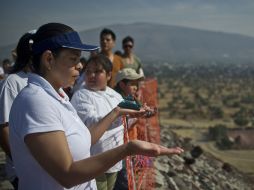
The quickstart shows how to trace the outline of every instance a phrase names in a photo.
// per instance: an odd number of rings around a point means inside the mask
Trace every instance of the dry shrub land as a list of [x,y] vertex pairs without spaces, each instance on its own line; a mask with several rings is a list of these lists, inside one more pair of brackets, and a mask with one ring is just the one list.
[[[166,157],[161,157],[156,160],[155,164],[156,168],[156,189],[175,189],[184,190],[188,189],[207,190],[219,190],[223,189],[234,190],[238,189],[251,190],[254,186],[254,151],[253,147],[254,129],[254,65],[250,64],[231,64],[227,63],[199,64],[169,64],[147,63],[145,66],[145,72],[147,76],[157,77],[159,84],[159,109],[161,129],[161,142],[166,146],[181,146],[186,150],[184,154],[180,156]],[[3,166],[4,162],[4,154],[0,153],[0,160],[1,171],[0,180],[0,188],[5,190],[10,189],[8,182],[4,180]]]
[[181,136],[191,138],[194,144],[198,144],[205,150],[209,152],[218,158],[233,165],[240,170],[249,174],[254,174],[254,140],[253,142],[254,134],[254,64],[236,64],[224,63],[202,64],[165,64],[155,65],[150,64],[146,69],[148,72],[152,69],[152,74],[156,73],[159,84],[159,92],[160,102],[159,106],[160,114],[160,122],[162,126],[167,126]]

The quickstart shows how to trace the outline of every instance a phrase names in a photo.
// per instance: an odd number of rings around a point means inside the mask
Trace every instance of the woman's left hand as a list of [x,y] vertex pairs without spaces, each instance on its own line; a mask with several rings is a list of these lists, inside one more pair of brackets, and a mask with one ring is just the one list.
[[127,145],[127,154],[130,155],[142,155],[146,156],[155,157],[165,155],[169,155],[180,154],[184,152],[184,150],[183,149],[179,147],[175,147],[169,148],[163,146],[148,142],[137,140],[132,140],[134,141],[130,141]]

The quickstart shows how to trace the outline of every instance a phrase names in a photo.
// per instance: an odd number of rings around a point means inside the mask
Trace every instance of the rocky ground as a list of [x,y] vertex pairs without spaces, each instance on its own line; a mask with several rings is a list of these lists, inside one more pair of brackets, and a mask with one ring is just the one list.
[[161,128],[161,140],[162,144],[169,147],[174,146],[179,146],[183,147],[186,151],[183,155],[179,156],[175,155],[171,157],[163,157],[157,158],[155,162],[156,169],[156,189],[161,190],[229,190],[254,190],[254,179],[247,175],[242,173],[232,166],[217,159],[210,154],[205,152],[198,146],[193,145],[189,139],[180,138],[175,134],[165,127]]
[[11,185],[5,178],[4,166],[5,162],[5,156],[4,152],[3,152],[0,147],[0,190],[13,190],[12,186]]
[[[162,144],[168,147],[177,146],[183,147],[185,149],[185,153],[179,156],[175,155],[171,157],[161,157],[157,158],[155,162],[156,170],[156,180],[155,189],[160,190],[254,190],[254,179],[247,175],[239,171],[232,166],[217,159],[210,154],[205,152],[198,146],[193,145],[189,139],[180,138],[166,127],[161,127],[161,140]],[[8,181],[5,180],[4,165],[5,159],[5,155],[1,150],[0,155],[0,190],[12,190],[12,188]]]

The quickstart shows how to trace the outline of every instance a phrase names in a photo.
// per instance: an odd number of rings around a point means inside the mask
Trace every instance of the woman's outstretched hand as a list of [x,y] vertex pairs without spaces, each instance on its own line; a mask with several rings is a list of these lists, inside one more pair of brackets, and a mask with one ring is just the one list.
[[135,140],[128,142],[128,144],[126,146],[128,155],[141,155],[153,157],[164,155],[167,155],[180,154],[185,151],[183,149],[179,147],[169,148],[159,145],[152,143],[151,143],[144,141],[136,140]]

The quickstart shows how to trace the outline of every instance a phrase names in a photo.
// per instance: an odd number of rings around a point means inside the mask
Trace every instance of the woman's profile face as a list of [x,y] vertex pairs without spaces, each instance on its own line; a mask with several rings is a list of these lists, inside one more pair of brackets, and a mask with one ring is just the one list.
[[56,55],[52,64],[51,62],[51,71],[50,71],[52,79],[51,83],[53,83],[52,85],[56,87],[57,88],[63,87],[64,88],[74,85],[75,82],[79,75],[81,68],[82,70],[82,65],[80,62],[81,51],[79,50],[67,49],[63,49],[57,56]]

